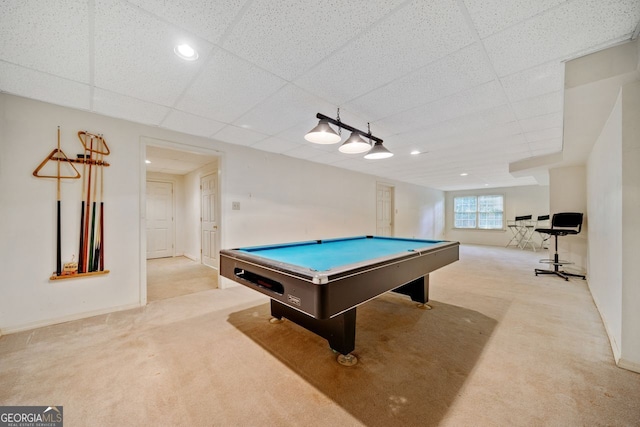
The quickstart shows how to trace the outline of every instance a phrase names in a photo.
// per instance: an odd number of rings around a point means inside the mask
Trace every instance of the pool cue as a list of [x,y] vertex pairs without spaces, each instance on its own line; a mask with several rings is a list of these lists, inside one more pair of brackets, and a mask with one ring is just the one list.
[[[96,171],[96,176],[94,180],[93,198],[92,205],[92,217],[90,238],[89,255],[89,271],[95,271],[94,265],[95,249],[96,214],[97,184],[97,177],[98,179],[97,168]],[[96,155],[96,168],[97,166],[98,155]]]
[[[99,269],[100,271],[104,271],[104,204],[103,200],[104,182],[104,162],[100,166],[100,214],[100,246]],[[104,153],[101,157],[102,160],[104,160]]]
[[[84,227],[85,205],[85,199],[82,200],[81,208],[79,246],[78,267],[78,273],[84,273]],[[81,190],[81,196],[85,195],[84,194],[84,190],[86,182],[86,148],[83,143],[84,151],[82,155],[83,165],[83,170],[82,174],[83,178]]]
[[[89,224],[90,208],[91,195],[92,161],[92,157],[93,137],[89,137],[91,138],[90,143],[88,165],[89,163],[88,174],[87,195],[86,200],[86,204],[84,238],[83,255],[84,267],[83,272],[89,272],[88,257]],[[85,161],[87,161],[86,156],[85,157]]]
[[57,150],[56,154],[57,164],[57,228],[56,261],[56,275],[60,276],[62,272],[61,251],[61,188],[60,163],[61,161],[59,155],[60,151],[60,128],[58,125],[57,134]]
[[[96,215],[98,216],[98,220],[96,222],[96,227],[97,227],[93,261],[93,271],[99,271],[99,261],[102,248],[101,247],[101,236],[102,214],[102,209],[100,206],[100,210],[97,210]],[[100,188],[100,194],[96,187],[95,197],[96,201],[101,204],[102,196],[101,194],[102,184]],[[101,168],[100,164],[103,157],[103,153],[99,152],[96,157],[97,167]],[[95,184],[97,188],[98,176],[98,170],[96,170],[96,180]],[[94,206],[97,204],[94,202]]]

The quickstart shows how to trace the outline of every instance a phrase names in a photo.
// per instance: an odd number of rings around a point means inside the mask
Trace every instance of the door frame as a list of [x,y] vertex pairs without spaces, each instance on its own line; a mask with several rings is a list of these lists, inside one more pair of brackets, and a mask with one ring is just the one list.
[[[139,243],[139,305],[144,307],[147,303],[147,298],[146,237],[146,172],[147,168],[145,163],[147,146],[154,146],[171,149],[179,151],[184,151],[216,157],[218,157],[218,165],[217,169],[218,177],[218,211],[219,225],[216,243],[219,249],[223,240],[224,220],[222,216],[222,212],[221,205],[223,198],[221,191],[222,187],[222,172],[225,162],[224,152],[213,149],[167,140],[157,138],[150,136],[141,135],[139,138],[139,156],[138,160],[139,170],[139,210],[140,214],[138,244]],[[196,137],[186,135],[181,139],[188,140],[194,140]],[[218,268],[218,288],[222,287]]]

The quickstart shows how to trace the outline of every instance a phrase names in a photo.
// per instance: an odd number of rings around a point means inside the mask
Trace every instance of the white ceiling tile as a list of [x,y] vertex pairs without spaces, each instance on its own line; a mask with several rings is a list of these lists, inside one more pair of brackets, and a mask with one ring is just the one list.
[[524,132],[532,132],[534,131],[563,126],[563,115],[561,111],[558,111],[553,113],[545,115],[532,117],[530,118],[520,120],[519,122]]
[[367,115],[372,121],[431,102],[484,83],[488,82],[494,78],[494,74],[480,46],[474,43],[442,59],[417,70],[391,83],[355,99],[349,102],[346,106]]
[[353,0],[337,3],[332,0],[317,0],[313,2],[258,0],[254,0],[230,32],[223,45],[227,49],[246,59],[250,60],[281,77],[291,80],[305,71],[392,10],[401,0],[384,1],[380,0]]
[[283,153],[292,150],[301,146],[301,144],[292,143],[292,142],[277,138],[273,137],[269,137],[252,145],[251,147],[257,149],[277,153]]
[[611,43],[629,38],[635,29],[640,19],[640,2],[636,0],[584,0],[566,2],[558,7],[536,16],[520,25],[514,26],[502,32],[493,35],[484,40],[485,47],[498,75],[503,76],[553,60],[561,60],[566,59],[590,46],[599,45],[606,42]]
[[320,151],[309,145],[305,146],[301,145],[296,148],[286,151],[285,155],[292,157],[303,159],[312,159],[325,153],[324,151]]
[[213,135],[213,138],[225,142],[241,145],[249,146],[268,137],[269,136],[258,132],[254,132],[253,130],[231,125],[229,124]]
[[438,2],[415,0],[373,27],[344,48],[316,66],[313,70],[296,80],[296,84],[318,94],[322,93],[325,98],[334,103],[340,104],[355,98],[458,50],[475,41],[456,2]]
[[225,0],[221,1],[199,0],[127,0],[130,2],[158,16],[171,23],[186,29],[196,35],[213,43],[218,43],[229,25],[240,11],[246,0]]
[[11,63],[83,83],[89,83],[90,79],[89,25],[88,8],[86,0],[64,0],[56,1],[25,0],[21,1],[0,1],[0,59]]
[[485,129],[516,121],[516,118],[511,108],[507,104],[459,117],[443,122],[434,125],[429,127],[398,135],[403,140],[413,141],[430,140],[436,140],[453,136],[465,133],[474,133],[480,135]]
[[[225,122],[231,122],[286,84],[284,80],[248,62],[220,49],[216,49],[198,77],[188,89],[177,104],[178,109],[202,116]],[[242,87],[242,91],[237,90]]]
[[567,0],[511,0],[507,1],[501,0],[464,0],[465,5],[477,30],[480,37],[484,38],[489,35],[502,30],[560,4]]
[[404,132],[426,127],[455,118],[506,104],[507,100],[502,89],[497,81],[493,81],[457,94],[386,118],[376,122],[386,127],[398,129]]
[[[95,0],[95,50],[100,53],[95,58],[95,85],[104,89],[163,105],[172,106],[202,65],[211,49],[211,45],[169,25],[125,2],[105,0]],[[188,41],[199,52],[200,58],[195,61],[184,61],[174,54],[173,49],[180,41]]]
[[500,80],[507,96],[512,102],[553,92],[563,90],[564,86],[564,63],[555,61],[538,66],[507,76],[501,78]]
[[561,139],[563,135],[563,127],[554,127],[556,128],[551,128],[525,133],[525,137],[528,142],[532,143],[532,142],[548,140],[553,138],[556,139]]
[[173,109],[160,125],[162,127],[189,134],[208,137],[216,133],[223,128],[225,124],[209,119],[197,116]]
[[558,91],[536,97],[525,99],[512,104],[515,114],[519,119],[523,119],[546,115],[553,113],[561,112],[563,107],[563,91]]
[[232,123],[238,126],[247,126],[252,130],[270,135],[274,135],[297,124],[307,122],[310,129],[317,124],[316,114],[320,110],[330,111],[334,107],[311,94],[291,84],[289,84]]
[[0,91],[38,100],[80,109],[90,110],[90,88],[88,85],[54,76],[49,74],[28,69],[2,61],[0,61]]
[[155,104],[96,88],[95,87],[93,95],[93,111],[112,117],[122,118],[131,121],[154,125],[159,125],[162,120],[169,111],[168,107]]
[[553,137],[548,139],[542,140],[533,141],[528,144],[531,150],[536,152],[545,151],[548,153],[558,152],[562,150],[562,137]]

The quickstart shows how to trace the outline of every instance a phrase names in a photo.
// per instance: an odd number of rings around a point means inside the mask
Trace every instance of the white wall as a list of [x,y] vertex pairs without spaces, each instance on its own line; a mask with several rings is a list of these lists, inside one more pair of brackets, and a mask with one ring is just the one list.
[[466,230],[453,228],[454,222],[454,214],[453,201],[454,197],[473,195],[503,195],[505,204],[504,216],[505,220],[513,220],[516,216],[531,215],[534,220],[539,216],[549,214],[549,186],[519,186],[465,191],[446,192],[446,240],[460,241],[461,243],[500,246],[506,246],[513,235],[508,229],[500,230]]
[[620,366],[640,372],[640,266],[638,254],[638,244],[640,240],[640,80],[623,86],[622,91],[622,200],[622,263],[623,267],[622,276],[622,340]]
[[201,216],[201,195],[200,188],[201,178],[206,175],[212,173],[218,174],[217,163],[212,163],[189,173],[184,176],[184,180],[185,190],[181,199],[185,215],[185,226],[182,231],[184,242],[184,255],[198,262],[202,261],[201,252],[201,224],[200,220]]
[[[549,205],[551,214],[563,212],[579,212],[584,214],[581,234],[565,236],[558,238],[558,251],[561,259],[574,263],[562,266],[564,270],[582,273],[588,272],[588,241],[589,219],[587,207],[586,167],[582,165],[553,168],[549,170],[550,194],[550,200]],[[550,245],[550,253],[554,247]]]
[[622,332],[622,220],[622,170],[620,166],[622,162],[622,104],[620,96],[592,150],[587,163],[587,209],[590,220],[590,226],[588,230],[589,252],[589,270],[588,282],[594,300],[600,312],[610,339],[615,358],[619,361]]
[[[285,241],[375,233],[375,195],[376,177],[215,141],[8,95],[0,93],[0,138],[2,149],[0,157],[0,258],[4,267],[0,291],[0,333],[6,333],[146,304],[144,196],[142,192],[146,179],[142,142],[146,137],[170,142],[171,148],[217,152],[221,155],[221,220],[222,248]],[[111,165],[105,172],[105,266],[111,273],[99,277],[48,281],[55,268],[55,180],[34,179],[30,173],[56,145],[56,128],[59,124],[63,132],[62,149],[72,157],[80,146],[75,135],[81,129],[104,135],[113,153],[107,159]],[[437,238],[443,235],[443,192],[391,181],[394,186],[398,212],[396,216],[396,234],[422,238]],[[79,183],[65,182],[63,186],[63,260],[69,259],[77,250],[81,194]],[[231,201],[241,201],[240,211],[231,210]],[[185,252],[189,251],[190,243],[185,242]]]

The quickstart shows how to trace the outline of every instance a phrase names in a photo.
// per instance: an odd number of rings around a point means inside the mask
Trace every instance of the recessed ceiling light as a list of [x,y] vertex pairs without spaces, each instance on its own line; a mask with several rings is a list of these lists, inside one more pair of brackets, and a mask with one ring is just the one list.
[[460,176],[468,176],[468,173],[461,173]]
[[150,164],[152,162],[149,160],[145,160],[146,165],[147,164]]
[[185,60],[192,61],[198,59],[198,54],[196,50],[187,44],[180,44],[173,49],[176,55]]
[[420,154],[420,151],[416,150],[412,150],[410,154],[412,155],[416,155]]

